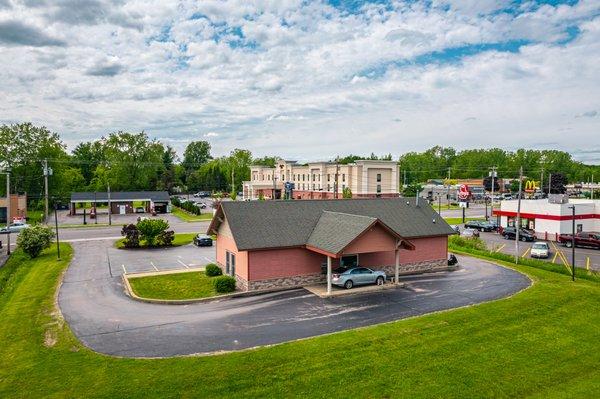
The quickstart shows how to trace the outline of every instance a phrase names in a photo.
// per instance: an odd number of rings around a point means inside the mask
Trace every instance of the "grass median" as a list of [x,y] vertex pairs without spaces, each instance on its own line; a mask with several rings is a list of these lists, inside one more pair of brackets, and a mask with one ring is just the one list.
[[[172,247],[187,245],[193,242],[193,240],[197,233],[177,233],[174,235],[174,239],[171,246]],[[126,249],[124,245],[125,238],[121,238],[115,242],[114,246],[119,249]],[[139,248],[161,248],[162,247],[148,247],[146,242],[141,239]],[[126,248],[134,250],[138,248]]]
[[168,300],[181,300],[205,298],[218,295],[213,284],[213,278],[206,276],[205,272],[197,271],[191,272],[173,273],[149,276],[129,278],[129,282],[134,293],[141,298]]
[[172,214],[177,217],[181,220],[187,222],[208,221],[212,220],[213,214],[209,211],[200,215],[196,215],[188,212],[180,208],[173,206],[172,209]]
[[218,356],[159,359],[137,359],[115,358],[98,354],[84,347],[74,336],[56,308],[56,294],[59,280],[72,254],[69,244],[61,244],[62,261],[57,261],[54,249],[46,250],[38,259],[30,260],[18,249],[0,273],[0,398],[83,397],[89,398],[240,397],[262,398],[267,397],[384,397],[443,398],[488,397],[587,398],[600,396],[600,311],[600,283],[586,280],[571,282],[569,276],[526,266],[514,267],[528,274],[535,282],[533,286],[509,298],[479,305],[286,344]]

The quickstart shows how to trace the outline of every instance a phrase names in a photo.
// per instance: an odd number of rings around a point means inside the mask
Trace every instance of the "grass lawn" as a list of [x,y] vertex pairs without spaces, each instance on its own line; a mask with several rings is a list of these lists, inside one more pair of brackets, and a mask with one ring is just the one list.
[[[30,210],[28,211],[27,212],[27,223],[31,224],[35,224],[42,223],[44,215],[44,211],[42,210]],[[52,214],[52,220],[54,220],[53,217],[54,217]]]
[[[444,219],[447,223],[451,225],[455,225],[462,224],[462,217],[458,217],[454,218],[444,218]],[[480,218],[472,218],[466,217],[465,220],[465,222],[473,220],[484,220],[486,219]]]
[[211,211],[207,211],[200,215],[196,215],[189,213],[185,211],[180,208],[173,206],[172,209],[172,214],[177,217],[181,220],[186,222],[207,221],[212,220],[213,215]]
[[203,272],[186,272],[134,278],[129,279],[131,287],[135,294],[143,298],[175,300],[203,298],[218,295],[213,286],[213,278],[209,277]]
[[164,359],[129,359],[104,356],[87,349],[75,338],[57,310],[55,302],[58,283],[72,253],[69,244],[62,244],[63,261],[57,262],[54,249],[47,250],[37,259],[30,261],[18,249],[0,273],[0,397],[164,398],[169,397],[252,397],[256,398],[279,397],[362,397],[461,398],[484,397],[588,398],[600,396],[600,283],[582,280],[572,283],[568,276],[524,266],[516,268],[525,272],[536,282],[532,287],[507,299],[372,327],[243,352],[204,357],[187,357]]
[[[197,233],[175,233],[173,242],[171,246],[180,246],[189,244],[193,242],[193,238],[195,237]],[[120,249],[124,249],[124,237],[115,242],[114,246]],[[147,247],[146,241],[141,240],[140,244],[142,248]]]

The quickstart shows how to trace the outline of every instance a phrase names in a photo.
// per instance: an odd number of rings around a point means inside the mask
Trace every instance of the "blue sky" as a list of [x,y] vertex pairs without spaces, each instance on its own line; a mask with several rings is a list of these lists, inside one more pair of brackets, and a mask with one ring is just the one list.
[[499,146],[510,149],[520,147],[565,149],[586,162],[600,163],[600,144],[597,139],[600,122],[600,1],[527,1],[473,0],[389,1],[320,1],[284,0],[270,3],[257,1],[83,0],[30,1],[0,0],[0,50],[10,62],[0,69],[1,88],[0,122],[32,121],[60,132],[71,148],[82,140],[91,140],[116,130],[144,131],[182,150],[190,140],[209,139],[216,154],[224,154],[237,147],[249,148],[257,156],[272,154],[303,160],[326,159],[345,153],[401,153],[440,144],[463,148]]

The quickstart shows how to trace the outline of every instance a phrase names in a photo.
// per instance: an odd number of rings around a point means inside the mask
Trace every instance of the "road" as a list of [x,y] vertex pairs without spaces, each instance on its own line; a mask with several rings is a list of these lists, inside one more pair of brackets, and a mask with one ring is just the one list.
[[474,258],[460,257],[461,269],[457,271],[422,275],[404,278],[407,287],[351,296],[322,299],[302,289],[213,302],[184,305],[166,305],[142,303],[131,299],[125,295],[120,277],[110,275],[107,263],[107,248],[112,242],[95,240],[74,243],[74,258],[66,273],[58,298],[60,309],[76,336],[87,346],[101,353],[130,357],[163,357],[236,350],[272,344],[396,320],[426,313],[468,305],[505,297],[529,286],[531,281],[522,274]]
[[[578,247],[575,250],[575,266],[600,271],[600,250]],[[485,233],[481,232],[480,236],[487,244],[489,249],[495,250],[508,254],[515,255],[516,251],[515,240],[506,240],[497,233]],[[568,268],[572,265],[571,252],[572,250],[552,241],[548,241],[551,249],[551,255],[548,261],[558,264],[563,264]],[[533,242],[525,242],[519,241],[519,252],[521,256],[530,257],[530,252]]]

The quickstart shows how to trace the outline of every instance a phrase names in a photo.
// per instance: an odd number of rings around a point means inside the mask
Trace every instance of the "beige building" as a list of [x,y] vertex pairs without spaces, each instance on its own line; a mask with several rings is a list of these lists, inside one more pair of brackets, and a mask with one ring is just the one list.
[[243,193],[244,199],[258,199],[261,195],[265,198],[285,198],[286,184],[293,184],[292,199],[318,199],[341,198],[345,189],[350,189],[353,198],[380,197],[395,197],[399,195],[399,169],[397,163],[393,161],[367,160],[358,160],[353,163],[343,165],[330,162],[315,162],[302,165],[294,161],[279,160],[274,168],[259,166],[251,167],[251,180],[243,182]]

